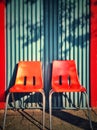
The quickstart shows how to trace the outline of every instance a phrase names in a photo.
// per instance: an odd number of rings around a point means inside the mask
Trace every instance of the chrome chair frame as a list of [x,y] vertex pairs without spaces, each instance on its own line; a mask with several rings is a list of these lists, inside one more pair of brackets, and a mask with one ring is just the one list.
[[[5,130],[6,118],[8,106],[9,98],[12,93],[12,100],[14,104],[14,108],[16,108],[15,100],[14,95],[14,93],[19,93],[17,92],[10,92],[10,88],[9,90],[9,93],[7,94],[5,107],[4,116],[3,126],[3,130]],[[41,91],[34,92],[37,93],[37,92],[42,94],[42,98],[43,102],[42,100],[43,104],[43,130],[45,129],[45,103],[46,105],[45,100],[45,93],[43,89],[41,89]],[[35,91],[30,91],[32,92],[25,92],[27,93],[31,93]]]
[[[50,130],[52,130],[52,99],[53,93],[58,93],[62,92],[60,93],[67,92],[71,92],[76,93],[74,92],[81,93],[80,100],[80,102],[79,107],[76,107],[77,109],[80,108],[81,103],[82,99],[82,94],[85,94],[86,104],[88,110],[88,114],[90,126],[91,130],[93,130],[91,118],[90,114],[90,110],[88,96],[86,92],[86,90],[83,86],[81,87],[81,86],[79,82],[76,68],[75,63],[75,61],[73,60],[61,61],[62,60],[58,61],[53,61],[52,76],[52,84],[51,82],[52,86],[50,87],[52,87],[49,93],[49,107],[50,123],[49,121],[50,125]],[[66,77],[62,78],[64,79],[60,79],[63,80],[63,82],[65,82],[62,87],[63,87],[61,91],[61,88],[62,82],[61,80],[61,85],[59,86],[58,86],[60,83],[59,78],[61,75]],[[66,76],[70,76],[68,75],[72,76],[71,80],[71,84],[69,83],[68,82],[68,78],[67,80]],[[75,83],[79,83],[76,85],[78,86],[78,90],[75,86],[73,89],[72,90],[72,86],[70,89],[70,85],[76,86],[75,85],[77,84],[74,84]],[[81,91],[81,88],[83,89]],[[73,83],[72,85],[72,81]],[[77,77],[74,77],[75,76]]]

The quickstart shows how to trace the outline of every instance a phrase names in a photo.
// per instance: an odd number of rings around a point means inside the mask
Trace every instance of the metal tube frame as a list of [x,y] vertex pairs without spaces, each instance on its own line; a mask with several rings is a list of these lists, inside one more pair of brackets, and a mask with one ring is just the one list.
[[88,96],[86,92],[83,92],[83,94],[85,94],[86,99],[86,103],[88,111],[88,115],[90,126],[91,130],[93,130],[93,128],[91,118],[90,112],[89,101]]
[[7,112],[7,108],[9,99],[10,94],[9,92],[6,98],[6,103],[5,107],[4,116],[3,126],[3,130],[5,130],[6,117]]
[[44,89],[41,93],[43,98],[43,130],[45,130],[45,94]]
[[[52,95],[54,92],[52,88],[49,93],[49,110],[50,120],[49,124],[50,122],[50,127],[49,125],[50,129],[51,130],[52,130]],[[87,107],[88,111],[88,114],[90,126],[91,130],[93,130],[93,128],[90,114],[90,110],[89,103],[88,96],[86,92],[81,92],[80,101],[80,105],[81,103],[82,94],[85,94],[86,102]],[[79,107],[80,109],[80,106]]]
[[52,94],[55,92],[51,89],[49,93],[49,108],[50,120],[50,130],[52,130]]
[[[16,108],[16,106],[14,98],[14,94],[9,92],[7,95],[6,99],[6,103],[5,107],[4,116],[3,126],[3,130],[5,130],[6,117],[7,113],[8,103],[10,94],[12,94],[12,99],[14,103],[14,107]],[[45,130],[45,93],[43,89],[40,93],[42,94],[43,100],[43,130]]]

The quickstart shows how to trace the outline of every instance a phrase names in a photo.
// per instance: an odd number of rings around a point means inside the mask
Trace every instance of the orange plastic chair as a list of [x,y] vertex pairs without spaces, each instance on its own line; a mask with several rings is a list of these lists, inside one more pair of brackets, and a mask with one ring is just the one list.
[[[6,116],[7,112],[7,108],[10,94],[12,94],[12,98],[14,95],[14,93],[30,93],[34,92],[37,93],[41,93],[43,98],[43,128],[44,130],[45,120],[45,93],[43,89],[43,85],[42,72],[42,65],[40,61],[20,61],[18,64],[18,68],[16,78],[15,85],[10,88],[9,91],[9,92],[6,98],[6,103],[4,116],[3,129],[4,130],[5,128]],[[13,97],[12,99],[14,99]]]
[[[52,95],[54,92],[58,93],[62,92],[60,93],[65,92],[81,92],[82,95],[84,93],[85,94],[87,106],[88,110],[91,110],[90,109],[89,106],[88,97],[86,92],[86,88],[81,85],[80,84],[78,77],[76,66],[75,61],[73,60],[64,60],[62,61],[53,61],[52,66],[52,89],[50,90],[49,97],[49,106],[50,122],[50,130],[52,130],[52,117],[51,119],[52,111]],[[90,111],[89,111],[89,119],[90,127],[92,130],[92,124],[90,116]]]

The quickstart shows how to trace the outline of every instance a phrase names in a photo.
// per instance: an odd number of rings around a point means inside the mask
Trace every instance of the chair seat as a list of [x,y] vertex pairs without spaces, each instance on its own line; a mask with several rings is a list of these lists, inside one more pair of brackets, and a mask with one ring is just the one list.
[[43,91],[42,87],[37,85],[32,86],[34,85],[15,85],[11,87],[9,91],[9,92],[16,93],[23,93],[26,92],[24,93],[29,92],[39,92]]
[[86,92],[86,88],[82,87],[84,86],[76,85],[69,85],[71,86],[67,85],[66,86],[62,85],[53,85],[52,88],[53,91],[56,92]]

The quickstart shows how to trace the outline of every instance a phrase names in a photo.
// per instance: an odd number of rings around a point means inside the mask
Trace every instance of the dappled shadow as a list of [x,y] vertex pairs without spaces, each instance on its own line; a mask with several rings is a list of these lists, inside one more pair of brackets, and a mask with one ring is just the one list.
[[[56,0],[45,0],[41,1],[37,0],[22,0],[24,1],[7,0],[6,2],[7,8],[6,12],[7,18],[6,27],[7,33],[7,43],[12,49],[8,50],[10,54],[8,55],[12,61],[7,61],[8,63],[17,62],[12,60],[18,58],[20,60],[41,60],[43,63],[44,70],[43,70],[45,91],[47,98],[47,102],[48,104],[48,99],[49,91],[51,88],[51,63],[54,59],[59,60],[59,59],[63,60],[78,57],[76,58],[79,62],[81,57],[81,61],[84,53],[83,49],[86,48],[85,55],[87,52],[87,47],[89,47],[89,17],[90,15],[88,10],[90,5],[89,1],[85,2],[75,1],[66,0],[68,1]],[[14,58],[11,57],[12,51],[13,50],[15,50]],[[62,98],[59,94],[60,104],[62,104]],[[29,101],[27,99],[25,102],[30,102],[30,98]],[[82,9],[85,7],[86,11]],[[80,50],[80,57],[79,54],[79,48]],[[31,95],[31,101],[32,99],[33,95],[32,97]],[[9,69],[9,73],[11,73]],[[83,71],[84,70],[82,66]],[[80,5],[81,2],[81,7]],[[9,65],[8,68],[10,67]]]
[[[76,33],[79,29],[82,33],[83,30],[81,29],[87,26],[88,24],[89,26],[89,14],[84,14],[84,12],[76,18],[75,16],[71,14],[71,12],[74,13],[74,12],[77,7],[77,0],[76,2],[68,1],[70,2],[66,1],[67,2],[60,1],[59,4],[59,8],[55,15],[58,15],[58,19],[55,20],[58,20],[58,26],[56,22],[56,26],[58,33],[58,38],[61,37],[62,39],[62,41],[59,41],[60,46],[59,47],[60,51],[62,49],[62,45],[63,46],[66,44],[71,44],[69,45],[68,45],[70,48],[66,48],[62,53],[66,53],[65,54],[70,51],[71,48],[73,45],[73,47],[76,46],[78,47],[79,45],[82,49],[90,43],[86,41],[89,41],[89,32],[79,34],[81,33],[78,32],[77,36]],[[50,26],[45,24],[46,20],[42,19],[42,21],[40,18],[40,21],[35,23],[36,24],[28,24],[25,20],[25,24],[27,24],[26,30],[27,30],[29,35],[25,36],[25,35],[21,37],[20,35],[19,39],[22,40],[27,41],[26,43],[22,43],[24,44],[23,47],[28,46],[28,44],[31,44],[38,41],[43,35],[45,39],[45,35],[44,32],[40,32],[40,30],[45,30],[41,28],[46,28],[46,26]],[[49,12],[48,8],[44,7],[44,16],[48,18],[49,18],[48,15],[49,17],[48,10]],[[52,4],[55,9],[58,3],[54,1],[54,6],[52,1]],[[49,2],[46,0],[44,4],[45,7]],[[89,5],[89,2],[87,2],[85,6]],[[32,30],[34,36],[31,37],[32,33],[31,35]],[[69,34],[67,34],[67,29],[69,32]],[[64,38],[61,36],[64,35]],[[40,23],[42,23],[41,25],[40,27]],[[28,22],[31,23],[31,21]],[[49,43],[44,43],[47,44]],[[64,25],[63,23],[64,21]],[[51,38],[53,38],[52,36]],[[67,24],[68,23],[70,24]]]
[[[89,32],[86,32],[86,34],[78,32],[78,34],[76,34],[76,31],[83,31],[85,26],[89,25],[89,18],[90,16],[89,11],[86,15],[84,11],[80,12],[78,8],[83,9],[78,5],[79,1],[60,1],[59,4],[59,13],[58,11],[59,17],[58,16],[59,20],[58,18],[59,22],[59,23],[58,27],[60,31],[63,31],[61,32],[60,33],[61,36],[63,32],[64,36],[65,35],[64,39],[60,42],[65,41],[65,44],[67,44],[67,43],[72,45],[73,46],[78,46],[76,47],[80,46],[82,48],[86,46],[87,44],[87,42],[85,41],[89,40]],[[87,1],[87,2],[84,6],[87,8],[89,5],[89,1]],[[69,33],[68,35],[67,33],[67,29]],[[77,17],[75,16],[78,15]]]
[[[59,44],[60,54],[62,50],[62,52],[64,55],[68,55],[65,53],[70,52],[71,48],[75,46],[83,48],[89,44],[89,30],[84,33],[83,34],[84,28],[88,28],[89,24],[89,15],[90,17],[89,11],[86,15],[84,11],[76,13],[78,11],[79,11],[77,6],[79,2],[75,1],[58,1],[60,2],[53,0],[55,1],[49,1],[47,0],[43,3],[40,4],[44,4],[43,13],[39,19],[38,20],[36,15],[35,17],[35,14],[36,12],[34,12],[33,18],[37,21],[32,22],[34,21],[31,18],[23,20],[25,19],[23,17],[21,24],[19,19],[13,21],[15,22],[11,23],[7,23],[8,29],[10,29],[11,30],[16,28],[16,27],[20,28],[21,26],[22,30],[22,34],[23,35],[19,34],[18,39],[20,45],[21,43],[23,48],[29,46],[27,45],[32,44],[35,43],[36,45],[39,39],[41,42],[42,37],[44,37],[44,41],[46,41],[45,38],[45,33],[49,34],[48,33],[49,27],[46,31],[46,26],[52,26],[46,21],[49,19],[53,20],[53,18],[49,17],[49,13],[52,13],[50,12],[49,11],[49,5],[47,9],[47,4],[51,4],[54,8],[57,8],[56,13],[53,15],[58,16],[58,20],[55,16],[56,24],[55,22],[56,26],[57,32],[56,34],[55,29],[50,31],[53,35],[54,31],[56,35],[55,37],[57,38],[57,34],[58,32],[58,39],[62,39],[56,43],[53,44]],[[27,8],[29,8],[33,9],[35,5],[33,7],[33,3],[37,5],[37,0],[25,0],[24,3],[25,4],[27,5]],[[46,47],[47,45],[45,44],[49,44],[48,42],[44,44],[43,48],[40,49],[40,54],[45,45]],[[89,6],[89,2],[88,2],[83,6]],[[47,37],[53,40],[53,36],[49,37]],[[9,3],[13,1],[8,0],[7,2]],[[32,15],[30,11],[29,14],[32,18],[31,14]],[[65,45],[70,47],[65,48]],[[23,13],[21,9],[20,7],[20,11]],[[40,10],[38,10],[38,12],[39,13]],[[22,14],[19,15],[22,16]],[[45,18],[46,16],[47,20]],[[61,48],[63,47],[64,49]],[[35,11],[37,10],[33,10]],[[31,4],[28,4],[29,3]]]

